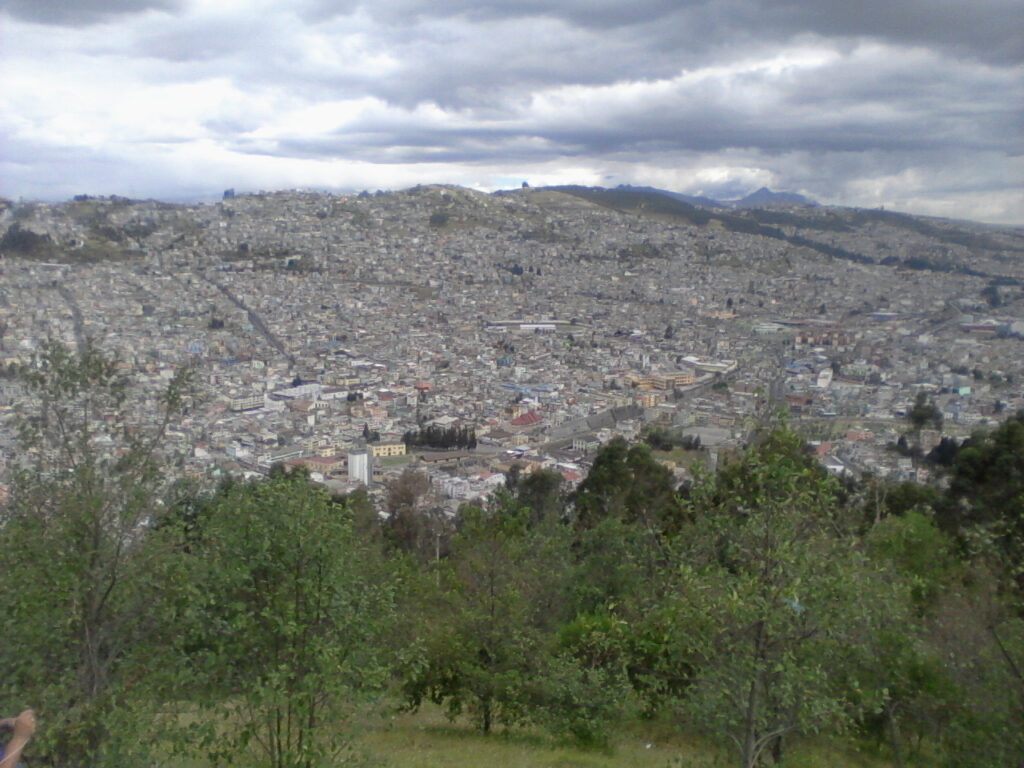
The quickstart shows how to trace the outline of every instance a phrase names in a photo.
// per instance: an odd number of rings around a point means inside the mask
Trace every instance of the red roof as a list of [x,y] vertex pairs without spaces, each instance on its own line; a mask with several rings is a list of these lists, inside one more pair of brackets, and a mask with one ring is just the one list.
[[509,422],[511,426],[531,426],[542,421],[544,419],[538,413],[534,411],[525,413]]

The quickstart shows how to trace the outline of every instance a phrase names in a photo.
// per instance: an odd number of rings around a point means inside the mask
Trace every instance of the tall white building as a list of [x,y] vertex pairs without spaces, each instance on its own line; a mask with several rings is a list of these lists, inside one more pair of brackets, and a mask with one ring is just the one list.
[[361,450],[348,453],[348,476],[350,480],[362,482],[365,486],[370,486],[372,482],[373,470],[373,453],[368,449]]

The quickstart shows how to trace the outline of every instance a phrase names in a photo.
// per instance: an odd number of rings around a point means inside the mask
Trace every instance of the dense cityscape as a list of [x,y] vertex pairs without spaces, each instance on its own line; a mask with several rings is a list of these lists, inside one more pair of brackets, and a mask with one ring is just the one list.
[[[301,191],[236,195],[230,189],[218,204],[186,205],[83,196],[62,204],[5,203],[0,314],[3,370],[29,363],[48,338],[78,349],[89,341],[112,355],[145,395],[136,405],[143,420],[174,370],[193,367],[197,406],[168,432],[161,452],[179,473],[197,478],[265,475],[275,463],[307,467],[314,479],[341,493],[365,485],[376,495],[411,463],[429,474],[438,503],[453,513],[462,501],[487,497],[511,470],[557,469],[571,485],[584,478],[596,449],[617,434],[632,439],[656,426],[699,448],[663,459],[681,482],[695,459],[714,467],[720,455],[744,445],[753,429],[784,410],[831,473],[927,481],[926,455],[946,436],[960,440],[1024,407],[1024,319],[1020,259],[1024,236],[1018,230],[869,211],[786,204],[727,212],[668,202],[667,196],[627,189],[613,199],[582,188],[533,189],[490,194],[445,185],[347,196]],[[8,426],[24,407],[22,386],[10,376],[0,381],[0,403]],[[473,436],[460,445],[414,446],[409,436],[432,427]],[[18,454],[12,427],[0,434],[0,456],[6,469],[32,458]],[[934,406],[935,417],[914,427],[908,417],[916,405]]]

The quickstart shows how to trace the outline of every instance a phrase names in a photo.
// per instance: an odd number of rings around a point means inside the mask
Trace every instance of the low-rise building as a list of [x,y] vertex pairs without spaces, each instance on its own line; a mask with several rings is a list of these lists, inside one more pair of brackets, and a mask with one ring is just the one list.
[[407,450],[405,443],[398,441],[394,442],[380,443],[368,446],[374,457],[389,457],[406,455]]

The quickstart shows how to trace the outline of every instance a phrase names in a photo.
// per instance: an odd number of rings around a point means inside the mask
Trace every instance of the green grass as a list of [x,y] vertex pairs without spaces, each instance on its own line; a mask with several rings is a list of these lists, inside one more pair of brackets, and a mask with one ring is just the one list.
[[[448,721],[440,707],[426,704],[418,713],[383,714],[355,713],[340,729],[353,735],[349,753],[357,758],[354,765],[385,768],[732,768],[740,763],[734,751],[723,751],[696,736],[682,734],[670,720],[647,721],[628,719],[615,725],[616,732],[608,748],[587,747],[551,735],[539,728],[497,728],[489,737],[479,733],[467,719]],[[893,763],[867,748],[861,751],[841,741],[822,740],[790,745],[782,768],[895,768]],[[178,756],[161,761],[167,768],[212,768],[212,764],[199,755],[190,759]],[[263,763],[262,755],[254,749],[248,760],[240,756],[231,768],[246,768]],[[908,768],[931,764],[907,762]]]
[[697,462],[707,463],[707,452],[702,450],[690,451],[679,448],[675,448],[670,451],[652,450],[652,456],[656,459],[669,461],[673,462],[679,466],[689,469]]
[[[723,752],[697,737],[683,735],[669,722],[628,721],[616,724],[616,732],[606,749],[589,748],[534,728],[499,729],[485,737],[464,720],[449,722],[438,707],[428,706],[416,714],[356,716],[341,729],[355,734],[349,754],[358,757],[354,765],[385,768],[732,768],[740,763],[734,751]],[[780,768],[895,768],[894,763],[878,755],[876,750],[855,750],[851,744],[823,739],[791,744]],[[169,755],[160,763],[168,768],[213,768],[204,757],[187,758]],[[255,748],[248,760],[242,756],[231,768],[245,768],[265,762]],[[907,767],[918,768],[932,763],[910,761]]]
[[677,739],[665,741],[645,739],[641,734],[626,733],[607,749],[582,747],[533,729],[498,730],[489,736],[482,735],[466,721],[449,722],[437,708],[427,708],[418,713],[397,715],[380,724],[368,728],[356,740],[359,747],[390,768],[575,768],[666,768],[681,756],[690,761],[681,763],[696,768],[715,765],[708,760],[709,750],[701,745],[686,744]]
[[[370,755],[372,763],[394,768],[730,768],[739,762],[734,754],[721,752],[696,737],[681,735],[670,723],[652,722],[619,723],[619,732],[608,748],[587,748],[531,728],[499,730],[489,736],[480,735],[466,720],[448,721],[438,707],[427,707],[417,713],[393,715],[375,723],[364,723],[357,727],[356,749]],[[812,742],[793,746],[784,764],[786,768],[892,768],[892,762],[861,754],[841,743]]]
[[390,467],[401,466],[412,462],[416,460],[416,454],[406,454],[400,456],[380,457],[375,460],[381,467]]

